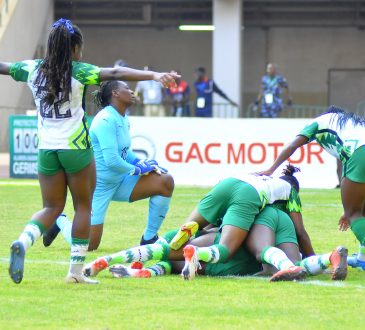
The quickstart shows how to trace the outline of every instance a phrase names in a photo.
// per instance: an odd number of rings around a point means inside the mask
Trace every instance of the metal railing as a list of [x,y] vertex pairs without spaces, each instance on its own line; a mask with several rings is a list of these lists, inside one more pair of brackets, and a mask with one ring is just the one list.
[[[283,111],[278,114],[278,118],[313,118],[319,115],[327,110],[328,108],[327,106],[309,105],[303,105],[296,104],[284,107]],[[250,118],[260,118],[260,112],[259,107],[252,103],[247,107],[247,111],[244,113],[243,117]]]

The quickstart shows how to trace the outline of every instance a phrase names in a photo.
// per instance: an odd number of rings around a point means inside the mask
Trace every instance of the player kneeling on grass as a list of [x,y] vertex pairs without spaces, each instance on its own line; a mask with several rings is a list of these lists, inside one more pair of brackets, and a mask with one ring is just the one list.
[[[298,267],[293,263],[301,261],[294,226],[290,219],[284,212],[267,206],[256,218],[253,227],[248,235],[246,247],[241,245],[234,255],[226,263],[216,262],[200,262],[198,261],[211,258],[212,250],[210,246],[220,241],[221,234],[216,227],[214,232],[205,230],[199,231],[188,243],[184,248],[173,250],[170,246],[178,247],[185,242],[181,237],[190,238],[197,231],[198,225],[194,222],[187,223],[181,229],[170,232],[154,244],[136,247],[118,252],[112,255],[99,258],[84,267],[84,271],[86,276],[95,276],[102,270],[114,265],[110,270],[115,277],[148,277],[181,272],[184,279],[193,279],[197,273],[213,276],[244,275],[262,274],[261,262],[272,265],[280,271],[272,276],[271,281],[292,280],[301,280],[308,274],[315,275],[322,273],[327,267],[332,266],[332,280],[345,280],[347,273],[347,249],[340,247],[330,253],[323,255],[310,257],[302,261]],[[162,260],[151,267],[144,268],[126,267],[119,263],[143,262],[150,260]],[[175,235],[182,232],[186,235]],[[185,259],[185,263],[180,261]]]
[[[134,102],[135,98],[128,85],[121,81],[107,81],[101,85],[95,96],[97,105],[102,108],[95,117],[91,125],[90,134],[95,155],[97,180],[92,202],[89,250],[94,250],[98,248],[102,237],[104,221],[110,201],[127,202],[131,203],[143,199],[149,198],[149,209],[146,228],[141,240],[141,244],[147,244],[155,242],[158,238],[157,233],[168,211],[174,187],[174,182],[172,176],[168,174],[166,169],[160,167],[156,160],[145,159],[141,160],[134,153],[131,148],[131,139],[129,131],[129,120],[126,112],[128,107]],[[49,247],[60,231],[67,242],[71,243],[71,235],[72,223],[65,215],[61,215],[54,226],[43,235],[43,244]]]

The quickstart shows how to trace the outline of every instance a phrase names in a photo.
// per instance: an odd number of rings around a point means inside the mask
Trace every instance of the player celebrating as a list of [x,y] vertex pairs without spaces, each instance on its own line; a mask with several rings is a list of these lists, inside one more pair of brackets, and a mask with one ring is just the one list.
[[20,283],[23,277],[25,253],[56,220],[65,206],[67,187],[70,189],[74,205],[75,213],[72,230],[70,268],[65,282],[74,283],[98,283],[83,276],[82,271],[89,240],[89,227],[91,208],[91,201],[95,183],[95,166],[83,104],[83,97],[86,85],[96,85],[105,80],[142,80],[151,79],[162,82],[166,87],[178,76],[174,73],[159,73],[122,68],[100,68],[96,66],[79,62],[82,54],[83,42],[81,31],[68,20],[61,19],[54,23],[48,38],[47,53],[44,59],[10,63],[0,62],[0,74],[11,75],[15,80],[26,82],[32,91],[38,113],[38,134],[39,138],[38,167],[39,179],[43,202],[43,209],[34,214],[17,240],[11,244],[9,274],[14,283]]
[[[286,201],[284,205],[285,210],[291,215],[298,237],[300,249],[304,257],[314,255],[314,253],[309,236],[306,231],[301,216],[301,202],[298,194],[299,188],[299,183],[293,175],[297,169],[290,165],[285,170],[284,175],[279,178],[263,177],[252,175],[247,175],[241,179],[230,178],[220,181],[200,202],[198,206],[188,218],[188,222],[196,222],[202,228],[209,224],[216,226],[220,218],[222,219],[221,230],[222,234],[219,243],[212,246],[203,251],[199,251],[197,257],[199,261],[212,262],[212,263],[223,262],[233,255],[239,246],[244,242],[257,214],[264,208],[266,204],[271,204],[277,201]],[[178,241],[180,246],[187,241],[179,239],[185,236],[184,230],[181,230],[173,241]]]
[[[150,244],[157,240],[157,233],[168,210],[174,186],[173,178],[162,169],[155,160],[139,160],[131,149],[131,139],[129,133],[129,123],[126,110],[135,100],[133,93],[125,82],[117,81],[108,81],[102,84],[96,95],[97,105],[104,108],[95,116],[90,128],[90,134],[96,161],[97,181],[92,203],[92,209],[89,250],[97,249],[101,240],[103,229],[103,225],[107,209],[111,201],[133,202],[142,199],[149,198],[149,212],[146,229],[141,240],[141,244]],[[71,243],[71,233],[72,223],[64,216],[60,216],[54,226],[44,235],[43,239],[45,246],[49,246],[60,230],[68,243]]]
[[[166,275],[172,273],[181,273],[184,279],[193,279],[196,273],[213,276],[235,276],[273,274],[267,271],[262,272],[261,263],[273,265],[280,271],[271,278],[272,281],[291,280],[301,280],[308,274],[314,275],[321,274],[327,267],[332,266],[332,280],[344,280],[347,274],[346,249],[341,247],[327,254],[309,257],[301,262],[301,266],[294,266],[294,263],[300,261],[297,238],[293,224],[287,214],[275,208],[267,206],[256,218],[248,236],[246,246],[241,245],[229,261],[222,263],[198,263],[196,258],[187,259],[185,264],[178,260],[183,260],[183,248],[176,250],[170,249],[172,239],[179,230],[170,231],[154,244],[127,249],[111,255],[99,258],[85,266],[84,272],[89,276],[95,276],[109,266],[112,273],[115,277],[148,277]],[[195,233],[197,228],[196,223],[188,223],[186,227],[190,229],[195,236],[190,239],[184,251],[193,247],[196,252],[198,248],[203,250],[220,240],[221,235],[217,227]],[[153,260],[162,260],[156,264],[143,269],[141,261]],[[131,267],[127,267],[119,263],[132,263]]]
[[356,257],[348,257],[348,262],[350,266],[365,269],[365,215],[364,211],[365,203],[365,165],[364,161],[365,153],[365,119],[337,107],[331,106],[328,111],[311,121],[288,146],[286,146],[269,169],[259,173],[265,175],[270,175],[300,147],[312,141],[316,141],[328,152],[341,161],[343,167],[341,185],[341,195],[344,212],[339,221],[340,230],[347,230],[349,226],[360,243],[359,252]]
[[[213,245],[199,250],[196,255],[197,261],[202,261],[210,263],[223,263],[234,255],[237,250],[242,244],[246,238],[256,216],[264,206],[277,200],[287,201],[286,206],[288,212],[300,212],[301,203],[298,195],[299,185],[293,174],[294,168],[289,166],[289,173],[279,178],[261,177],[248,175],[242,180],[231,178],[220,181],[200,202],[197,209],[188,217],[187,224],[192,224],[201,229],[208,225],[221,226],[221,234],[219,242]],[[177,234],[172,241],[171,245],[173,249],[178,249],[188,240],[189,236],[187,232],[192,229],[186,224]],[[303,222],[300,223],[301,231],[306,234],[301,241],[301,250],[305,256],[315,255],[309,237],[304,228]],[[157,247],[157,251],[151,250],[149,254],[157,253],[159,255],[166,253],[163,247]],[[174,258],[174,254],[170,254],[170,258]]]

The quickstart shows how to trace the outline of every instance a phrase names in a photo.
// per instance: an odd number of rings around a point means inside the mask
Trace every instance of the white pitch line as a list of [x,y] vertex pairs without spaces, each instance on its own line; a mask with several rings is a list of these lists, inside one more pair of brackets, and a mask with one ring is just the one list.
[[[69,263],[69,261],[62,261],[44,260],[39,260],[29,259],[25,259],[25,263],[36,264],[51,264],[64,265],[68,265]],[[0,262],[4,263],[8,263],[9,261],[9,259],[7,258],[0,258]]]
[[3,186],[39,186],[39,182],[37,181],[23,181],[25,182],[19,181],[0,181],[0,185]]
[[335,203],[303,203],[304,207],[316,207],[320,206],[329,207],[335,207],[337,208],[342,207],[342,204],[338,203],[337,204]]
[[[329,281],[331,282],[316,280],[306,280],[302,281],[297,281],[296,284],[309,285],[327,287],[346,288],[365,289],[365,286],[356,284],[356,285],[345,283],[347,282],[341,281]],[[255,279],[253,280],[269,281],[269,278],[252,276],[247,276],[241,277],[237,276],[233,276],[229,278],[231,278],[243,280],[250,280]]]

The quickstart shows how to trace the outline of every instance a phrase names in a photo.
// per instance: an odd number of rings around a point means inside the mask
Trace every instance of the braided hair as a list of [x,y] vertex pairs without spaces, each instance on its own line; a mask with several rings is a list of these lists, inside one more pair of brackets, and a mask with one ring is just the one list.
[[[46,55],[40,66],[38,74],[35,81],[35,85],[38,86],[36,95],[41,97],[44,102],[49,106],[53,104],[56,99],[61,103],[69,101],[69,96],[71,92],[72,64],[72,53],[77,45],[81,47],[83,43],[83,38],[80,29],[69,21],[64,19],[59,19],[53,26],[48,38],[47,51]],[[46,91],[46,95],[42,96],[44,91]]]
[[101,84],[99,89],[93,93],[94,95],[94,102],[98,109],[104,108],[110,104],[112,96],[112,92],[118,88],[119,82],[120,81],[114,80],[112,81],[108,81],[104,82]]
[[362,117],[353,112],[349,112],[339,107],[332,105],[331,105],[326,112],[325,112],[321,115],[328,114],[333,114],[332,118],[331,116],[331,121],[337,120],[336,122],[337,126],[341,129],[345,126],[348,121],[351,120],[354,125],[356,125],[365,126],[365,118]]
[[299,168],[294,166],[290,164],[288,164],[284,169],[282,173],[283,175],[279,178],[287,181],[298,193],[299,191],[299,183],[295,176],[294,177],[294,173],[299,172],[300,170]]

